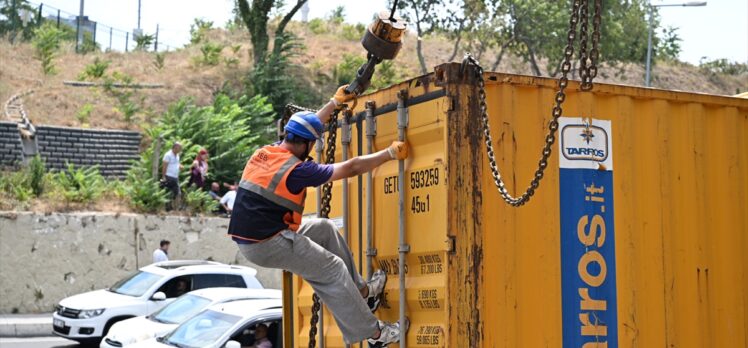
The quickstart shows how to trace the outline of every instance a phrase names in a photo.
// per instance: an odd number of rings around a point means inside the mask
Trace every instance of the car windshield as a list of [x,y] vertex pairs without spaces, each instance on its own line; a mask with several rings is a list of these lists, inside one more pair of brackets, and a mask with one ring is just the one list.
[[203,310],[211,301],[206,298],[191,294],[186,294],[151,315],[150,318],[158,322],[173,324],[177,324],[181,323],[185,320]]
[[119,281],[107,290],[120,294],[136,297],[143,295],[149,288],[161,278],[161,276],[152,273],[140,271]]
[[204,347],[215,344],[214,343],[242,318],[210,310],[206,310],[183,323],[168,335],[163,338],[162,342],[169,345],[186,348],[195,348]]

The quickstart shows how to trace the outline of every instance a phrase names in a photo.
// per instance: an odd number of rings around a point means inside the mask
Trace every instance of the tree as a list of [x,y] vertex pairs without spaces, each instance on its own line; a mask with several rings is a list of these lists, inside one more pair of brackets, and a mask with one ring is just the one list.
[[[13,43],[20,32],[20,40],[30,40],[33,36],[33,29],[39,25],[40,20],[36,15],[35,9],[25,0],[2,0],[0,8],[0,36],[7,36]],[[24,24],[21,15],[25,12],[31,14],[28,21]]]
[[403,0],[398,2],[399,14],[411,25],[415,25],[416,32],[418,37],[416,44],[416,50],[422,74],[426,74],[428,72],[423,52],[423,42],[422,38],[436,30],[444,18],[439,16],[441,11],[436,10],[443,7],[445,1],[437,0]]
[[[542,75],[542,61],[546,61],[544,72],[551,77],[558,74],[563,57],[563,52],[566,42],[571,5],[569,1],[539,0],[486,0],[487,7],[493,16],[497,32],[505,34],[501,47],[522,58],[529,66],[535,75]],[[622,62],[642,62],[646,56],[647,38],[647,4],[645,0],[618,1],[614,0],[602,0],[603,12],[601,18],[600,62],[611,64]],[[594,10],[594,3],[590,0],[589,15],[588,50],[591,44],[592,18]],[[655,27],[659,23],[655,17]],[[577,43],[581,40],[578,34]]]
[[[270,13],[274,6],[278,4],[281,0],[252,0],[252,5],[249,4],[249,0],[236,0],[237,13],[249,31],[254,54],[254,60],[255,64],[260,64],[266,61],[269,45],[269,36],[267,31],[267,27]],[[285,15],[279,23],[275,31],[275,40],[273,50],[274,55],[279,54],[282,47],[283,34],[287,25],[295,14],[303,5],[308,0],[297,0],[295,4]]]
[[659,43],[656,54],[657,57],[669,60],[676,60],[681,51],[681,47],[680,43],[682,40],[676,32],[677,28],[670,26],[662,29],[662,34],[663,36]]

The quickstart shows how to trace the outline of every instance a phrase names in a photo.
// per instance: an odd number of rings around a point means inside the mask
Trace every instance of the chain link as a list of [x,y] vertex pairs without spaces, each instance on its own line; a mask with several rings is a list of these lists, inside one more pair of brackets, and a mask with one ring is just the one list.
[[[544,172],[548,165],[548,158],[550,157],[555,139],[555,134],[559,126],[558,119],[563,115],[562,105],[566,98],[565,89],[568,85],[568,75],[571,70],[571,62],[574,50],[574,44],[577,34],[577,24],[579,23],[580,7],[588,7],[588,0],[574,0],[569,23],[569,29],[567,37],[567,44],[564,51],[564,58],[561,68],[561,76],[558,81],[558,90],[554,99],[555,104],[552,110],[552,118],[548,125],[548,133],[545,138],[545,144],[533,178],[524,193],[518,197],[513,197],[508,191],[502,178],[496,162],[487,109],[485,86],[482,67],[476,59],[468,54],[462,64],[470,64],[474,66],[475,77],[478,84],[479,104],[488,159],[494,182],[503,200],[507,203],[516,207],[521,206],[528,202],[538,188],[544,176]],[[587,73],[589,88],[592,88],[592,80],[597,72],[597,44],[599,40],[599,30],[600,0],[595,0],[595,19],[593,19],[593,48],[590,54],[583,54],[587,57],[591,57],[592,64],[585,67],[585,72],[589,66],[589,73]]]
[[581,23],[580,28],[580,62],[579,71],[581,82],[580,89],[584,91],[590,91],[593,87],[593,80],[596,76],[598,71],[597,65],[599,56],[599,44],[602,4],[602,0],[594,0],[594,14],[592,18],[592,47],[588,52],[587,48],[589,12],[589,5],[588,0],[582,0],[579,13]]
[[[341,109],[337,109],[332,113],[327,130],[328,136],[326,140],[325,155],[324,164],[332,164],[335,162],[336,142],[337,138],[338,118]],[[321,300],[315,292],[312,297],[313,301],[310,323],[309,338],[309,348],[315,348],[316,344],[317,326],[319,319],[319,311],[321,307]],[[322,200],[320,206],[320,216],[324,218],[329,218],[329,214],[331,209],[332,193],[332,183],[328,182],[322,186]],[[318,161],[322,161],[321,157]]]

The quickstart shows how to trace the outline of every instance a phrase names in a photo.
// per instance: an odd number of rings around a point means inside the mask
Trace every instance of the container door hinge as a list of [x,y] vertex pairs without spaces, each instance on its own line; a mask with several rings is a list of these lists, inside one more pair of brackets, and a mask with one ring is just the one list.
[[406,253],[410,252],[410,245],[408,244],[400,244],[398,248],[398,252],[402,252]]
[[366,256],[377,256],[377,249],[375,248],[368,248],[366,251]]

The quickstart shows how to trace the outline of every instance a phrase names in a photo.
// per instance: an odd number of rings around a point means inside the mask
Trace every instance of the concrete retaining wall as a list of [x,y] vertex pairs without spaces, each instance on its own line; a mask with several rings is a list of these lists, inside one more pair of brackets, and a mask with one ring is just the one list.
[[0,169],[5,168],[15,168],[23,161],[23,151],[20,134],[18,130],[16,122],[0,122]]
[[267,288],[281,288],[281,271],[264,269],[251,264],[240,254],[235,244],[226,234],[229,219],[216,217],[204,218],[126,214],[100,213],[43,214],[30,212],[0,212],[0,314],[51,312],[58,301],[68,296],[95,289],[106,288],[124,276],[151,262],[152,254],[161,239],[171,240],[170,259],[207,259],[226,263],[247,265],[258,269],[258,278]]

